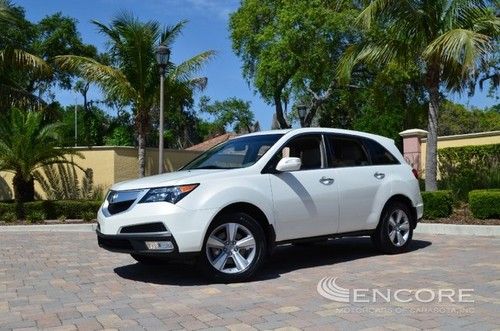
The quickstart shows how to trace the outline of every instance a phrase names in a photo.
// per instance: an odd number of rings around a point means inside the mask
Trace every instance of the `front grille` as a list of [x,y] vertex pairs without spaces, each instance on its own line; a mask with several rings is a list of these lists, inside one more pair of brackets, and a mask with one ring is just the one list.
[[163,232],[167,231],[167,230],[163,223],[159,222],[155,223],[152,223],[136,225],[123,227],[120,232],[121,233],[144,233],[159,232]]
[[129,201],[125,201],[114,203],[110,203],[107,208],[109,213],[112,215],[115,214],[122,212],[126,210],[133,204],[135,200],[127,200]]
[[108,207],[107,206],[108,213],[112,215],[125,211],[136,201],[138,197],[141,192],[140,190],[131,190],[127,191],[110,191],[107,197]]
[[117,239],[105,239],[107,238],[98,237],[98,242],[100,247],[101,246],[109,249],[126,250],[132,250],[133,248],[129,240]]

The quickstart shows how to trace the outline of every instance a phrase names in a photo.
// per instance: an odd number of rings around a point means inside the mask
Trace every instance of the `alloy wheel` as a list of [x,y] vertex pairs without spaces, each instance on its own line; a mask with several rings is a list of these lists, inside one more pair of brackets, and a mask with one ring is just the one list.
[[236,223],[226,223],[219,226],[212,231],[207,239],[206,248],[206,253],[208,260],[213,267],[219,271],[228,274],[240,273],[248,269],[254,260],[256,253],[256,242],[254,237],[250,231],[243,225]]
[[409,219],[407,215],[404,211],[400,209],[395,209],[392,213],[389,218],[388,223],[388,230],[389,238],[395,246],[400,247],[404,245],[407,241],[409,236],[410,230],[410,223]]

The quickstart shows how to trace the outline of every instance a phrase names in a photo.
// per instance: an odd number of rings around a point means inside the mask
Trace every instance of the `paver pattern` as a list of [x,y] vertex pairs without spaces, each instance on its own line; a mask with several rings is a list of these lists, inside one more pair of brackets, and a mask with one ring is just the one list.
[[[491,330],[500,327],[500,238],[416,235],[412,251],[405,254],[390,256],[375,253],[368,238],[353,238],[336,240],[307,247],[286,246],[278,248],[255,281],[235,284],[215,284],[207,282],[192,265],[168,265],[157,267],[146,267],[138,264],[127,255],[109,253],[99,248],[93,233],[42,233],[0,233],[0,330],[25,329],[84,330],[105,329],[135,330],[200,329],[261,330],[276,329],[280,330],[393,329]],[[337,284],[347,289],[362,288],[419,289],[459,288],[474,289],[472,296],[474,303],[431,302],[427,304],[416,302],[341,303],[329,300],[319,295],[316,289],[317,283],[324,277],[337,277]]]

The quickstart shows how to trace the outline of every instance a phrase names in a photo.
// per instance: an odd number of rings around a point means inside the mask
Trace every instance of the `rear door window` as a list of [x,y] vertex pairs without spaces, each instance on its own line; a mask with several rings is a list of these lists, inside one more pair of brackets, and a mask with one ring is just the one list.
[[329,146],[329,164],[333,167],[354,167],[371,165],[364,146],[359,138],[347,136],[325,135]]

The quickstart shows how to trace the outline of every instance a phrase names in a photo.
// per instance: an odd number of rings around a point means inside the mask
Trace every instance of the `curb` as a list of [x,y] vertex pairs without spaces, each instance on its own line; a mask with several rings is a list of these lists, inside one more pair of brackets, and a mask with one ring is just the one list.
[[496,225],[465,225],[449,224],[427,223],[419,223],[413,233],[428,234],[455,235],[474,236],[487,236],[500,237],[500,226]]
[[[426,223],[419,223],[413,233],[426,234],[453,235],[478,236],[487,236],[500,237],[500,226],[490,225],[462,225],[448,224]],[[0,232],[95,232],[96,228],[96,224],[58,224],[56,225],[22,225],[0,226]]]
[[20,225],[4,226],[0,226],[0,232],[94,232],[96,228],[97,224],[57,224],[53,225]]

